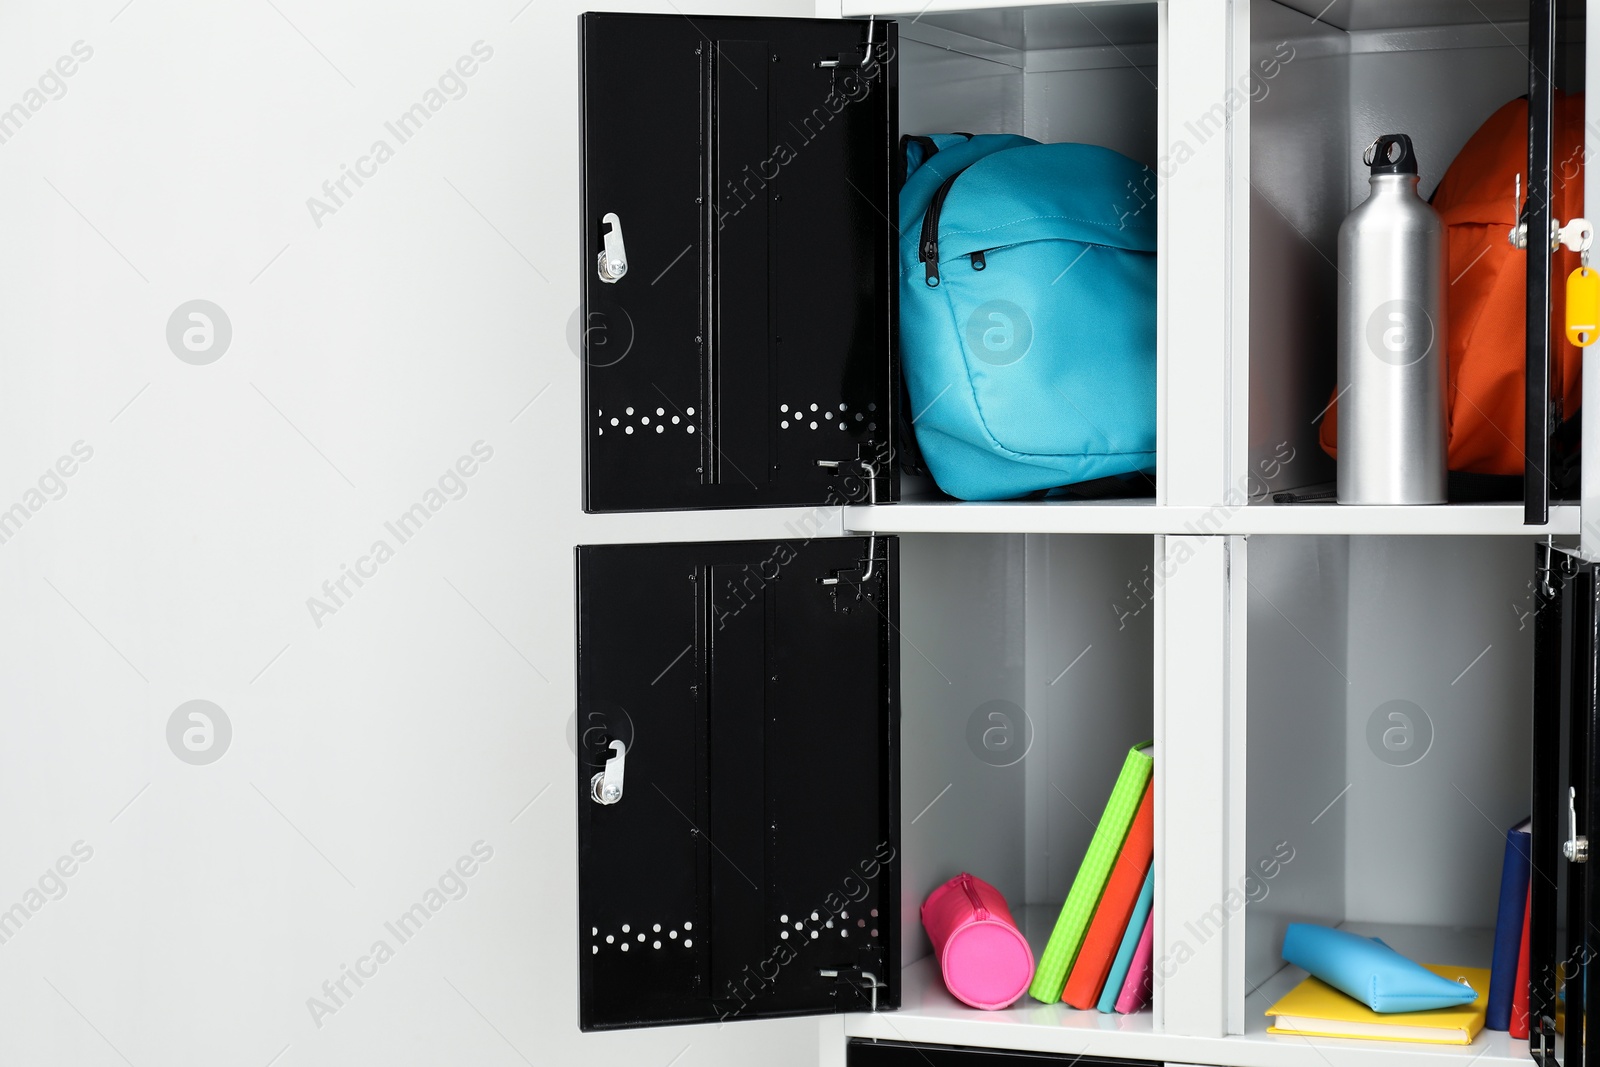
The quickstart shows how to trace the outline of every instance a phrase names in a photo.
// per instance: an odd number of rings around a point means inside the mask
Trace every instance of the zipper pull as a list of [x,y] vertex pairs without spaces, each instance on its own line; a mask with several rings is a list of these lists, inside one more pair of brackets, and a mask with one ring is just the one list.
[[991,917],[989,911],[983,904],[973,884],[972,876],[964,872],[960,877],[961,886],[974,910],[976,919],[987,922]]
[[986,260],[985,253],[981,250],[970,253],[971,266],[974,271],[982,271],[986,269]]
[[925,213],[920,236],[918,259],[925,264],[925,281],[929,288],[936,288],[940,283],[938,263],[939,253],[938,224],[944,203],[954,182],[966,168],[963,168],[944,180],[934,194]]

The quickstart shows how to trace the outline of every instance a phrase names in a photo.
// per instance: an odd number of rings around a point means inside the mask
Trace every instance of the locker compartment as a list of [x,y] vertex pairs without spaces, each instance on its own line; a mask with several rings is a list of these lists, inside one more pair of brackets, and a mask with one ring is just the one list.
[[[584,16],[582,309],[579,335],[584,352],[585,506],[590,512],[946,500],[925,476],[899,480],[906,433],[919,412],[905,410],[895,359],[898,248],[895,200],[900,134],[1016,132],[1044,142],[1080,142],[1110,147],[1146,165],[1156,163],[1158,5],[1113,3],[927,12],[915,6],[865,21],[597,14]],[[1156,182],[1128,189],[1106,210],[1135,215],[1156,212]],[[627,273],[608,277],[612,238],[626,251]],[[1149,497],[1154,479],[1144,477],[1113,494]],[[1031,337],[1031,323],[1006,321],[1007,337]]]
[[[1245,909],[1243,1032],[1263,1035],[1266,1009],[1305,976],[1279,957],[1286,923],[1302,920],[1376,936],[1417,962],[1488,968],[1507,828],[1530,814],[1532,760],[1533,544],[1521,538],[1255,536],[1248,540],[1247,762],[1244,876],[1213,915],[1197,916],[1176,935],[1184,940],[1217,936],[1216,924]],[[1487,1030],[1477,1040],[1493,1056],[1527,1056],[1527,1044]]]
[[1093,1057],[997,1051],[992,1049],[966,1048],[951,1046],[853,1040],[848,1047],[846,1067],[1066,1067],[1070,1064],[1079,1064],[1083,1067],[1157,1067],[1153,1062]]
[[920,14],[912,6],[900,20],[900,129],[903,134],[953,132],[1018,133],[1040,141],[1100,144],[1153,167],[1156,161],[1158,7],[1151,2],[1082,5],[1063,4]]
[[1025,995],[1008,1008],[988,1012],[967,1007],[947,992],[918,912],[928,893],[965,870],[1001,890],[1038,961],[1128,750],[1152,737],[1154,586],[1150,579],[1154,539],[1140,536],[954,535],[901,536],[902,823],[900,920],[904,968],[901,1011],[885,1018],[898,1034],[915,1034],[918,1024],[958,1021],[995,1028],[991,1041],[1004,1047],[1008,1027],[1152,1029],[1150,1011],[1123,1016],[1042,1004]]
[[[1153,168],[1157,160],[1159,10],[1153,3],[1065,4],[959,11],[919,11],[915,4],[899,16],[899,128],[902,135],[949,133],[1018,133],[1045,143],[1072,142],[1106,146]],[[950,502],[929,477],[902,472],[900,500],[909,503]],[[1131,216],[1156,211],[1157,182],[1127,190],[1117,210]],[[1152,495],[1154,473],[1108,490],[1102,502]],[[1031,324],[1005,321],[1004,343],[1025,336]],[[900,423],[903,429],[923,413],[909,409]]]
[[[1250,6],[1249,233],[1248,405],[1237,412],[1235,434],[1247,434],[1248,477],[1268,505],[1272,491],[1332,489],[1336,466],[1317,441],[1337,375],[1337,235],[1341,222],[1370,192],[1362,151],[1381,133],[1407,133],[1414,141],[1419,167],[1418,194],[1427,200],[1468,138],[1502,105],[1530,93],[1529,3],[1517,0],[1492,3],[1364,2],[1360,0],[1256,0]],[[1584,5],[1559,4],[1552,81],[1562,91],[1583,91]],[[1452,484],[1452,503],[1479,500],[1522,501],[1524,491],[1513,475],[1492,484]],[[1551,161],[1551,182],[1576,181],[1580,161],[1559,156]],[[1520,452],[1524,446],[1521,423],[1505,430]],[[1526,253],[1518,252],[1507,268],[1526,272]],[[1508,214],[1517,190],[1508,182],[1504,201]],[[1523,201],[1528,200],[1525,162]]]

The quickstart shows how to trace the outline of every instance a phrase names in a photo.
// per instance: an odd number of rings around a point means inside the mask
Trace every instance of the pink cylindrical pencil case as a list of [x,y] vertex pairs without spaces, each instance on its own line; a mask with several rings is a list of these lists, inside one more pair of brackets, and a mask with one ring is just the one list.
[[948,991],[959,1000],[972,1007],[988,1010],[1004,1009],[1023,995],[1032,979],[1035,965],[1032,951],[1013,918],[1002,894],[995,887],[965,872],[933,891],[921,907],[921,920],[935,950]]

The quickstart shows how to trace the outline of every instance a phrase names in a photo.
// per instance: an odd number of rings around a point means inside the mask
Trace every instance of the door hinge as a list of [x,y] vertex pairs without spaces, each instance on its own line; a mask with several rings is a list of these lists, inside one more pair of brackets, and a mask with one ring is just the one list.
[[875,26],[875,16],[869,16],[865,41],[860,52],[847,52],[818,60],[816,66],[823,69],[837,70],[842,69],[857,69],[864,65],[867,57],[871,54],[874,42]]
[[1536,572],[1537,592],[1546,599],[1553,599],[1559,596],[1566,581],[1572,579],[1578,572],[1579,560],[1564,547],[1556,545],[1553,537],[1548,536],[1537,546],[1540,550],[1536,559]]
[[1533,1061],[1543,1067],[1559,1067],[1554,1051],[1555,1020],[1551,1017],[1545,1016],[1537,1020],[1532,1029],[1530,1044],[1530,1055]]
[[864,586],[881,575],[881,561],[877,555],[877,536],[868,536],[868,557],[856,568],[832,571],[829,577],[816,579],[830,594],[835,612],[849,614],[849,600],[842,602],[839,595],[841,589],[853,589],[855,593],[854,599],[858,601],[865,597],[870,598],[873,594],[865,591]]
[[856,967],[851,973],[835,969],[819,969],[819,974],[823,977],[833,978],[846,984],[854,991],[858,988],[866,990],[868,994],[871,1012],[877,1013],[877,993],[879,989],[887,988],[887,984],[878,979],[872,972]]
[[[841,460],[815,460],[816,466],[832,470],[838,483],[834,492],[840,499],[831,498],[826,502],[833,507],[865,503],[871,505],[877,505],[877,482],[880,476],[880,467],[875,446],[868,444],[858,444],[856,458]],[[863,494],[861,481],[865,482],[865,502],[860,499]],[[858,483],[852,487],[852,480]]]

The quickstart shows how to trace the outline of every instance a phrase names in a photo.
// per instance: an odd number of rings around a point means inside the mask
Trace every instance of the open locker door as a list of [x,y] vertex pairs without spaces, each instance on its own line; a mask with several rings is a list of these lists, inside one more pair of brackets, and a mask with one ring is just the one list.
[[584,361],[585,507],[590,512],[848,503],[895,498],[890,443],[898,391],[892,357],[895,290],[893,157],[898,119],[892,22],[590,13],[582,16],[582,310],[577,326]]
[[[1524,480],[1525,525],[1547,525],[1552,494],[1571,495],[1571,447],[1566,438],[1589,417],[1563,407],[1566,395],[1564,376],[1570,374],[1571,346],[1566,340],[1568,322],[1552,321],[1553,297],[1568,287],[1567,269],[1555,270],[1555,254],[1560,247],[1582,253],[1587,266],[1594,230],[1585,220],[1586,189],[1594,169],[1594,133],[1586,121],[1582,155],[1567,146],[1555,101],[1556,92],[1583,93],[1587,66],[1585,34],[1587,0],[1529,0],[1528,155],[1524,208],[1512,241],[1527,249],[1526,266]],[[1578,167],[1586,173],[1582,184],[1574,181]],[[1583,476],[1593,478],[1593,464],[1586,464]],[[1588,482],[1579,487],[1581,496],[1590,496]],[[1547,242],[1532,239],[1533,234],[1548,234]],[[1586,530],[1585,542],[1596,539]]]
[[1529,0],[1529,128],[1526,197],[1519,228],[1528,253],[1526,257],[1524,503],[1526,525],[1545,525],[1549,522],[1551,410],[1551,346],[1550,329],[1553,251],[1545,237],[1559,223],[1552,211],[1553,98],[1556,66],[1557,0]]
[[[1585,559],[1600,560],[1600,368],[1591,368],[1585,355],[1583,387],[1581,490],[1580,500],[1581,550]],[[1584,147],[1584,205],[1600,205],[1600,168],[1594,164],[1600,152],[1600,104],[1590,107],[1587,92],[1585,98]],[[1600,34],[1585,34],[1585,73],[1589,69],[1600,70]],[[1588,7],[1587,0],[1582,0],[1584,8]]]
[[[1599,532],[1592,528],[1600,511],[1600,469],[1585,455],[1581,473],[1581,543],[1575,548],[1548,539],[1535,546],[1532,813],[1529,931],[1529,1052],[1540,1067],[1584,1067],[1593,1008],[1600,1006],[1600,989],[1586,981],[1600,942],[1600,878],[1587,878],[1591,835],[1600,825],[1600,630]],[[1551,181],[1571,178],[1571,161],[1551,160],[1553,88],[1582,92],[1589,58],[1600,57],[1595,41],[1573,46],[1574,32],[1586,15],[1587,0],[1531,0],[1529,28],[1529,198],[1523,218],[1531,235],[1572,221],[1551,216]],[[1548,522],[1550,434],[1561,418],[1576,414],[1551,410],[1550,288],[1567,282],[1552,275],[1550,256],[1533,254],[1536,245],[1530,240],[1528,264],[1526,524]],[[1585,451],[1600,438],[1595,404],[1600,401],[1600,382],[1593,367],[1585,367],[1582,422]],[[1584,123],[1584,204],[1596,203],[1595,133],[1588,119]]]
[[580,1023],[587,1030],[894,1008],[899,1000],[897,541],[891,537],[582,547],[578,549],[578,734]]
[[[1600,1000],[1600,990],[1587,983],[1587,972],[1600,939],[1600,878],[1587,879],[1590,835],[1600,813],[1600,706],[1595,698],[1600,681],[1600,616],[1595,565],[1548,543],[1536,546],[1532,819],[1529,939],[1529,1045],[1531,1057],[1543,1067],[1584,1067],[1590,1011]],[[1559,914],[1563,894],[1566,914]]]

